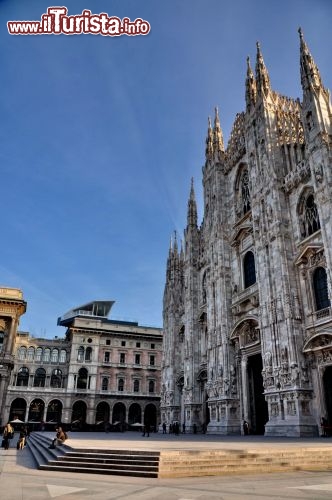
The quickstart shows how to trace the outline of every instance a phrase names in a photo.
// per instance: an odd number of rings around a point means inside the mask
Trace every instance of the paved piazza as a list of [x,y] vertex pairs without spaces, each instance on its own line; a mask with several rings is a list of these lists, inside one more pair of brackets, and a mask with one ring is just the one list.
[[[82,500],[86,499],[103,500],[119,499],[138,500],[205,500],[216,499],[225,500],[258,499],[307,499],[316,500],[332,498],[332,473],[328,471],[324,472],[306,472],[254,475],[168,479],[152,479],[86,474],[41,471],[36,470],[28,449],[19,452],[11,447],[7,452],[1,449],[0,454],[0,472],[1,498],[8,500],[46,500],[56,498],[60,500]],[[249,449],[265,447],[284,447],[286,442],[291,447],[312,446],[323,446],[330,447],[332,443],[331,439],[267,439],[263,437],[248,437],[222,438],[218,436],[199,435],[195,436],[190,435],[180,436],[153,434],[148,438],[143,438],[140,433],[135,434],[127,433],[123,434],[71,433],[68,444],[76,448],[97,447],[103,448],[152,449],[214,449],[218,448],[233,449]]]

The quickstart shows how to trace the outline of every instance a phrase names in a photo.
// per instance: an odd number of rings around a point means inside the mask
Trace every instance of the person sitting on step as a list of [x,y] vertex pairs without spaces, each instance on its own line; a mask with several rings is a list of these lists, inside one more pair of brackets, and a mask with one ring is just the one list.
[[66,438],[66,436],[62,428],[63,427],[57,427],[56,430],[56,436],[53,440],[49,448],[53,449],[57,446],[55,445],[61,445],[65,442]]

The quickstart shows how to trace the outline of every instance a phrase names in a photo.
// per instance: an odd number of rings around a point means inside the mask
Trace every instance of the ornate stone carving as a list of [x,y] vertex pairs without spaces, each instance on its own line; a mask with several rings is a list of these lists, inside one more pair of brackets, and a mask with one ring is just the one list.
[[289,192],[298,186],[301,182],[305,182],[309,178],[311,174],[309,165],[303,160],[298,163],[295,169],[287,174],[284,180],[284,187],[287,193]]

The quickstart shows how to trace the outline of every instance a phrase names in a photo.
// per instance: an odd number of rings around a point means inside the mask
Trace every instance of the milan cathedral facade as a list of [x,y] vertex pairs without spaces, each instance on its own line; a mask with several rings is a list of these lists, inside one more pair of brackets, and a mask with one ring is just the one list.
[[184,241],[180,248],[175,238],[171,244],[168,256],[163,310],[164,320],[164,342],[161,401],[161,420],[168,424],[177,421],[188,429],[223,434],[240,434],[243,430],[243,421],[248,421],[251,433],[272,436],[314,436],[319,433],[321,418],[325,418],[332,427],[332,314],[331,310],[332,230],[332,139],[330,95],[322,80],[318,69],[300,31],[300,70],[303,93],[302,101],[283,96],[274,91],[258,43],[255,74],[248,63],[245,90],[246,110],[236,116],[229,142],[225,149],[217,109],[213,125],[209,122],[206,143],[206,160],[203,168],[204,212],[203,222],[199,225],[193,184],[190,192]]

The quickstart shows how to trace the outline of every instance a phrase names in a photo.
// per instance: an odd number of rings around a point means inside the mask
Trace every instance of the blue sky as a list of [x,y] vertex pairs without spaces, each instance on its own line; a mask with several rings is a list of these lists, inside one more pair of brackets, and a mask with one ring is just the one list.
[[1,89],[0,94],[0,158],[2,209],[2,241],[0,253],[0,285],[22,288],[28,307],[19,327],[36,336],[63,336],[64,328],[56,326],[57,318],[73,307],[94,300],[114,300],[113,317],[137,321],[145,325],[162,326],[162,299],[169,240],[174,229],[183,234],[191,177],[194,177],[198,203],[201,208],[201,177],[208,117],[217,105],[226,143],[236,114],[244,109],[244,86],[247,54],[255,64],[256,40],[260,41],[273,88],[283,94],[301,98],[299,70],[299,42],[297,30],[300,26],[321,73],[325,86],[332,87],[331,46],[332,1],[328,0],[235,0],[231,2],[220,0],[68,0],[63,3],[74,16],[89,8],[94,13],[106,12],[113,16],[145,19],[152,25],[149,36],[115,38],[89,35],[69,36],[9,36],[6,24],[8,20],[38,20],[53,3],[42,0],[0,0]]

